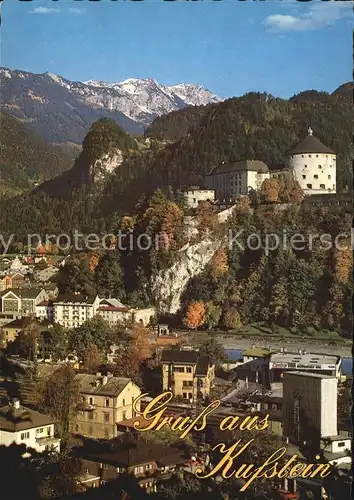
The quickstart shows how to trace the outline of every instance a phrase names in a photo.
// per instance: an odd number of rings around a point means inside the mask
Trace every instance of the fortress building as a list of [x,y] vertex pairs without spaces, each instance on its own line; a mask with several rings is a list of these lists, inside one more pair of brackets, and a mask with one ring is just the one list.
[[287,152],[287,167],[293,171],[294,177],[298,182],[306,195],[319,194],[336,194],[336,154],[315,137],[311,128],[309,128],[307,137],[301,141]]

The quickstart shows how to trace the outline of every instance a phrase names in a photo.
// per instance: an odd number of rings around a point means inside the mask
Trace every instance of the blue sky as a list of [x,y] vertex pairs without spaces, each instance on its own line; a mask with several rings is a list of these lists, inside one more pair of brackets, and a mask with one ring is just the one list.
[[154,78],[162,84],[198,83],[224,97],[237,96],[250,91],[264,91],[280,97],[288,97],[302,90],[314,88],[331,92],[339,85],[351,79],[352,63],[352,17],[351,2],[314,0],[308,3],[301,3],[294,0],[275,0],[239,2],[235,0],[186,2],[182,0],[177,1],[147,0],[142,2],[102,0],[98,2],[67,0],[21,2],[17,0],[5,0],[2,6],[2,28],[1,65],[13,69],[20,69],[38,73],[49,71],[73,80],[95,79],[113,82],[131,78]]

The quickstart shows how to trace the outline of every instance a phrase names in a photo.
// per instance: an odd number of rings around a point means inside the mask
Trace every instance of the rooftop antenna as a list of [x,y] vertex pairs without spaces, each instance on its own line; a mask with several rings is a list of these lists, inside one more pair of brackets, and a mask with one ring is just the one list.
[[313,131],[311,127],[309,127],[308,130],[308,135],[312,136],[313,135]]

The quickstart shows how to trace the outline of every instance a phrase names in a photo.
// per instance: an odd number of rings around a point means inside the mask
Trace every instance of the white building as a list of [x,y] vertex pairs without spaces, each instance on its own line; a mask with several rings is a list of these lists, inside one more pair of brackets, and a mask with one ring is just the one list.
[[138,309],[127,306],[117,299],[113,298],[106,299],[100,299],[99,306],[96,313],[111,325],[134,323],[145,327],[152,323],[155,317],[156,312],[154,308],[146,308]]
[[98,296],[90,298],[78,292],[73,294],[61,295],[53,302],[54,318],[54,322],[59,324],[67,328],[71,328],[78,327],[88,320],[93,318],[97,313],[99,308],[100,300]]
[[287,156],[287,166],[293,171],[295,180],[297,180],[305,194],[332,194],[336,193],[336,154],[313,135],[313,131],[309,127],[308,136],[288,151]]
[[232,200],[241,195],[246,195],[252,190],[259,190],[264,180],[270,177],[268,166],[264,162],[257,160],[246,160],[224,164],[218,166],[205,176],[205,183],[206,187],[215,191],[215,195],[218,200]]
[[215,191],[211,189],[202,189],[198,187],[191,187],[188,189],[183,191],[184,200],[188,208],[197,208],[199,203],[205,201],[209,201],[214,204],[215,198]]
[[299,349],[299,352],[288,352],[284,350],[270,355],[269,362],[269,380],[271,384],[273,383],[282,382],[284,373],[287,371],[299,371],[334,376],[339,379],[341,375],[341,357],[339,356],[324,354],[312,353]]
[[100,316],[111,325],[116,325],[121,323],[126,324],[131,318],[130,309],[117,299],[110,299],[101,299],[98,307],[97,314]]
[[51,323],[55,322],[54,321],[54,311],[53,302],[51,301],[46,300],[39,303],[35,306],[36,316],[42,320],[47,320]]
[[60,452],[60,439],[55,436],[55,426],[54,419],[48,416],[21,405],[19,401],[15,401],[7,406],[0,407],[0,445],[9,446],[14,443],[19,445],[24,443],[27,448],[32,448],[39,452],[42,452],[48,449],[53,449]]
[[312,440],[319,445],[322,438],[337,436],[337,380],[335,376],[330,376],[319,374],[299,372],[284,372],[283,395],[283,428],[284,436],[293,442],[297,443]]
[[0,293],[0,301],[1,299],[0,310],[3,313],[19,313],[22,315],[36,315],[36,306],[48,297],[47,293],[44,289],[30,288],[22,288],[20,289],[9,289]]

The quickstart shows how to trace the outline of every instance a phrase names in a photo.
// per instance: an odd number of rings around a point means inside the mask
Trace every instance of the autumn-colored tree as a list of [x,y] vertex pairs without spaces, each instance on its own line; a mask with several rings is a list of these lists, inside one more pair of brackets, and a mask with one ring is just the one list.
[[212,277],[215,281],[226,274],[228,270],[228,257],[225,248],[218,248],[214,254],[210,262],[210,269],[211,269],[210,273]]
[[242,326],[241,319],[240,315],[236,308],[232,307],[231,307],[224,312],[223,317],[223,326],[228,330],[232,330],[240,328]]
[[341,242],[341,248],[337,248],[334,254],[334,258],[335,278],[338,283],[347,284],[351,275],[353,267],[353,254],[349,239],[345,242]]
[[201,201],[198,206],[196,210],[197,214],[198,225],[198,229],[201,235],[212,233],[216,229],[218,225],[218,221],[217,216],[213,208],[212,204],[208,201]]
[[260,197],[262,202],[265,203],[273,203],[278,201],[279,194],[280,188],[280,184],[278,180],[276,179],[270,178],[272,179],[265,179],[261,186],[260,193]]
[[84,362],[83,360],[84,368],[90,373],[96,373],[99,369],[101,363],[100,362],[100,354],[96,345],[94,344],[90,344],[88,348],[85,350],[84,355]]
[[304,194],[298,182],[294,178],[290,177],[291,178],[283,178],[279,181],[280,187],[278,195],[279,197],[279,201],[283,203],[291,203],[297,205],[301,203],[304,197]]
[[89,268],[91,272],[93,272],[97,266],[99,261],[99,254],[96,252],[89,252],[87,255]]
[[151,348],[149,340],[150,334],[149,329],[139,326],[134,326],[132,331],[130,335],[131,335],[131,346],[136,352],[137,357],[142,361],[150,357],[151,353]]
[[188,328],[195,329],[202,326],[205,322],[206,318],[206,312],[204,303],[200,301],[194,301],[189,304],[187,310],[186,315],[184,319],[184,322]]

